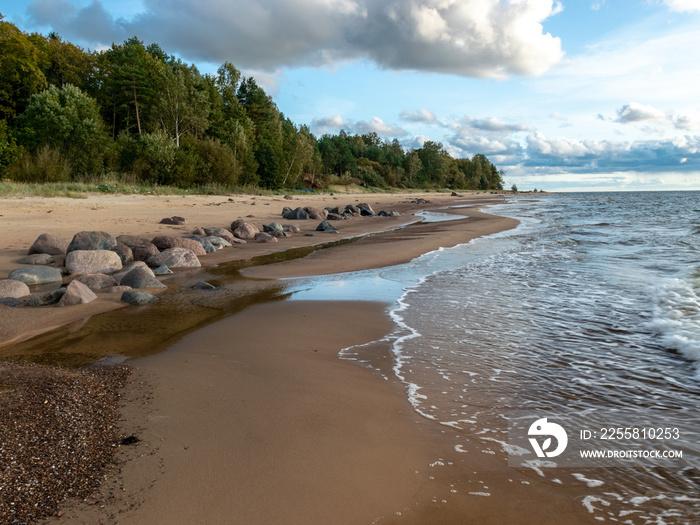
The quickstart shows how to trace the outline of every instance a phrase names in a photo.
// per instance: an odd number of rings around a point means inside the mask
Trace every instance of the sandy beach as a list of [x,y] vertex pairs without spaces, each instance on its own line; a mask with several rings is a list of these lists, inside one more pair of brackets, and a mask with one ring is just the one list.
[[[168,285],[160,305],[122,308],[118,295],[100,293],[93,303],[71,307],[0,308],[0,359],[71,362],[67,354],[89,360],[117,354],[134,357],[125,363],[133,369],[120,403],[119,437],[136,436],[135,443],[117,447],[116,464],[109,467],[101,487],[88,497],[66,502],[48,523],[504,523],[560,523],[563,512],[569,524],[591,522],[572,495],[539,482],[532,474],[510,470],[500,458],[486,456],[466,445],[459,453],[446,445],[449,431],[415,414],[400,386],[337,355],[345,347],[375,341],[392,330],[386,303],[291,301],[274,300],[279,291],[274,279],[381,267],[406,262],[423,253],[516,226],[516,222],[480,212],[475,206],[450,209],[465,219],[403,227],[417,220],[412,211],[503,202],[503,196],[427,194],[319,195],[295,196],[291,202],[280,196],[183,197],[147,196],[91,196],[87,199],[3,199],[0,275],[9,273],[37,236],[45,231],[68,239],[83,229],[144,236],[185,235],[198,226],[226,227],[239,217],[258,225],[279,221],[282,206],[335,206],[367,201],[373,208],[400,211],[400,217],[365,217],[336,222],[339,234],[314,232],[318,221],[299,221],[303,234],[271,244],[248,243],[201,257],[203,269],[182,271],[162,281]],[[291,249],[354,237],[359,240],[311,252],[303,257],[249,266],[240,272],[248,279],[233,278],[225,265]],[[190,284],[202,279],[220,283],[221,299],[196,303]],[[389,350],[376,345],[376,367],[391,368]],[[157,222],[174,214],[188,218],[186,226],[165,226]],[[40,331],[44,335],[19,344]]]

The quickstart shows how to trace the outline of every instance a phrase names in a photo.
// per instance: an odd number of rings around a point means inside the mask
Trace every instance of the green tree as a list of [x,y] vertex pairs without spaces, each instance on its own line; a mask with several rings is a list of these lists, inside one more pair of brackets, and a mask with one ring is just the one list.
[[93,174],[101,171],[108,140],[95,100],[90,97],[74,86],[68,84],[61,87],[51,86],[46,90],[32,96],[26,110],[16,119],[20,129],[20,143],[33,152],[45,145],[55,149],[70,163],[72,174],[77,175]]
[[32,94],[40,92],[47,87],[46,79],[41,67],[43,58],[41,51],[28,35],[19,30],[16,26],[7,22],[0,21],[0,120],[9,120],[24,111]]
[[448,171],[446,160],[447,155],[443,148],[442,144],[431,141],[427,141],[417,152],[422,164],[422,168],[418,176],[418,182],[422,185],[435,185],[439,187],[444,187],[447,179]]
[[48,37],[45,49],[47,62],[44,74],[49,85],[53,84],[60,87],[66,84],[71,84],[87,92],[92,86],[96,71],[97,53],[88,53],[69,42],[64,42],[58,34],[51,32]]
[[156,104],[162,128],[175,142],[179,147],[181,137],[186,134],[202,135],[208,126],[209,106],[204,84],[196,68],[186,66],[177,60],[161,71],[161,88]]

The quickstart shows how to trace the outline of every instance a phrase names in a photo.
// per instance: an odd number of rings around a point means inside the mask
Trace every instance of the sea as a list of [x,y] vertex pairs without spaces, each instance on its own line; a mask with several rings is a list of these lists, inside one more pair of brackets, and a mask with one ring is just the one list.
[[[518,228],[426,254],[406,264],[387,268],[299,280],[291,286],[292,299],[358,299],[388,301],[396,330],[384,340],[390,345],[393,364],[386,377],[400,382],[415,411],[426,419],[455,431],[454,451],[461,451],[462,439],[479,442],[484,454],[498,454],[510,467],[532,471],[535,478],[554,486],[581,485],[580,504],[596,521],[635,524],[700,523],[700,191],[527,194],[484,208],[485,212],[519,219]],[[372,344],[344,349],[340,356],[372,367]],[[447,209],[422,214],[424,221],[460,220]],[[565,430],[566,436],[545,430],[553,423]],[[579,449],[598,450],[599,457],[582,456]]]

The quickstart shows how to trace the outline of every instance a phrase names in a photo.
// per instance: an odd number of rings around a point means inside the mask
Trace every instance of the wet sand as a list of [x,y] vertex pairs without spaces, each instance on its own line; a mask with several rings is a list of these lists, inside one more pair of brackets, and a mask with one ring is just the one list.
[[[342,348],[379,339],[392,329],[384,303],[275,301],[256,304],[182,337],[162,353],[128,361],[133,370],[122,404],[121,436],[137,435],[135,445],[118,447],[119,468],[111,468],[99,490],[84,501],[69,501],[49,523],[286,523],[432,523],[563,523],[590,523],[575,495],[544,484],[528,474],[508,469],[502,459],[481,454],[476,443],[466,443],[459,453],[447,445],[450,431],[415,414],[401,386],[351,362],[337,359]],[[256,279],[321,274],[398,264],[423,253],[515,226],[516,222],[461,208],[450,212],[469,215],[460,221],[425,224],[368,236],[352,243],[318,251],[304,258],[246,269],[245,274]],[[236,217],[231,206],[224,221],[218,208],[235,205],[224,198],[186,198],[188,208],[132,208],[143,229],[134,231],[134,223],[115,231],[107,222],[92,220],[90,229],[129,234],[184,233],[196,226],[224,226]],[[203,257],[204,266],[237,257],[247,258],[285,248],[327,240],[320,234],[312,238],[297,237],[272,245],[252,245]],[[416,218],[365,218],[339,223],[340,237],[360,235],[403,226]],[[471,200],[432,195],[432,206],[410,204],[416,196],[383,196],[388,209],[412,210],[467,203]],[[80,209],[69,223],[57,221],[68,240],[90,213],[106,208],[103,221],[111,220],[124,203],[102,204],[97,200],[96,209]],[[29,329],[38,329],[36,317],[3,318],[0,324],[5,341],[25,335]],[[327,197],[316,196],[317,202],[288,202],[273,196],[240,206],[273,206],[319,205]],[[186,228],[153,226],[158,216],[188,215],[196,217]],[[113,298],[101,298],[99,304],[71,314],[77,319],[120,306]],[[0,256],[0,268],[7,267],[22,250],[17,242]],[[378,367],[390,368],[388,349],[377,345],[375,360]],[[261,224],[279,220],[279,209],[248,219]],[[71,315],[50,311],[43,325],[64,323]],[[363,199],[378,209],[375,196],[337,197],[344,204]],[[81,340],[89,322],[71,328],[75,340]],[[42,230],[33,223],[34,233],[22,232],[29,245]],[[126,317],[115,312],[116,334]],[[240,217],[251,208],[236,208]],[[22,211],[13,216],[19,225]],[[43,212],[32,209],[29,218]],[[478,196],[486,204],[492,197]],[[4,352],[18,345],[6,344]]]

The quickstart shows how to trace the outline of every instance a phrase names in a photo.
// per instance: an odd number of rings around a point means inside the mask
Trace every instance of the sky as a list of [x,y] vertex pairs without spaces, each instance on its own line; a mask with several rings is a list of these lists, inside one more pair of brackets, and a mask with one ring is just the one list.
[[55,32],[84,49],[100,50],[135,36],[147,43],[156,42],[167,52],[197,65],[202,73],[212,73],[227,60],[260,83],[292,122],[308,125],[316,135],[375,132],[388,141],[397,138],[406,149],[419,147],[428,140],[439,142],[454,157],[464,158],[481,152],[505,172],[506,187],[554,191],[604,191],[700,189],[700,0],[128,0],[0,0],[0,13],[25,32]]

